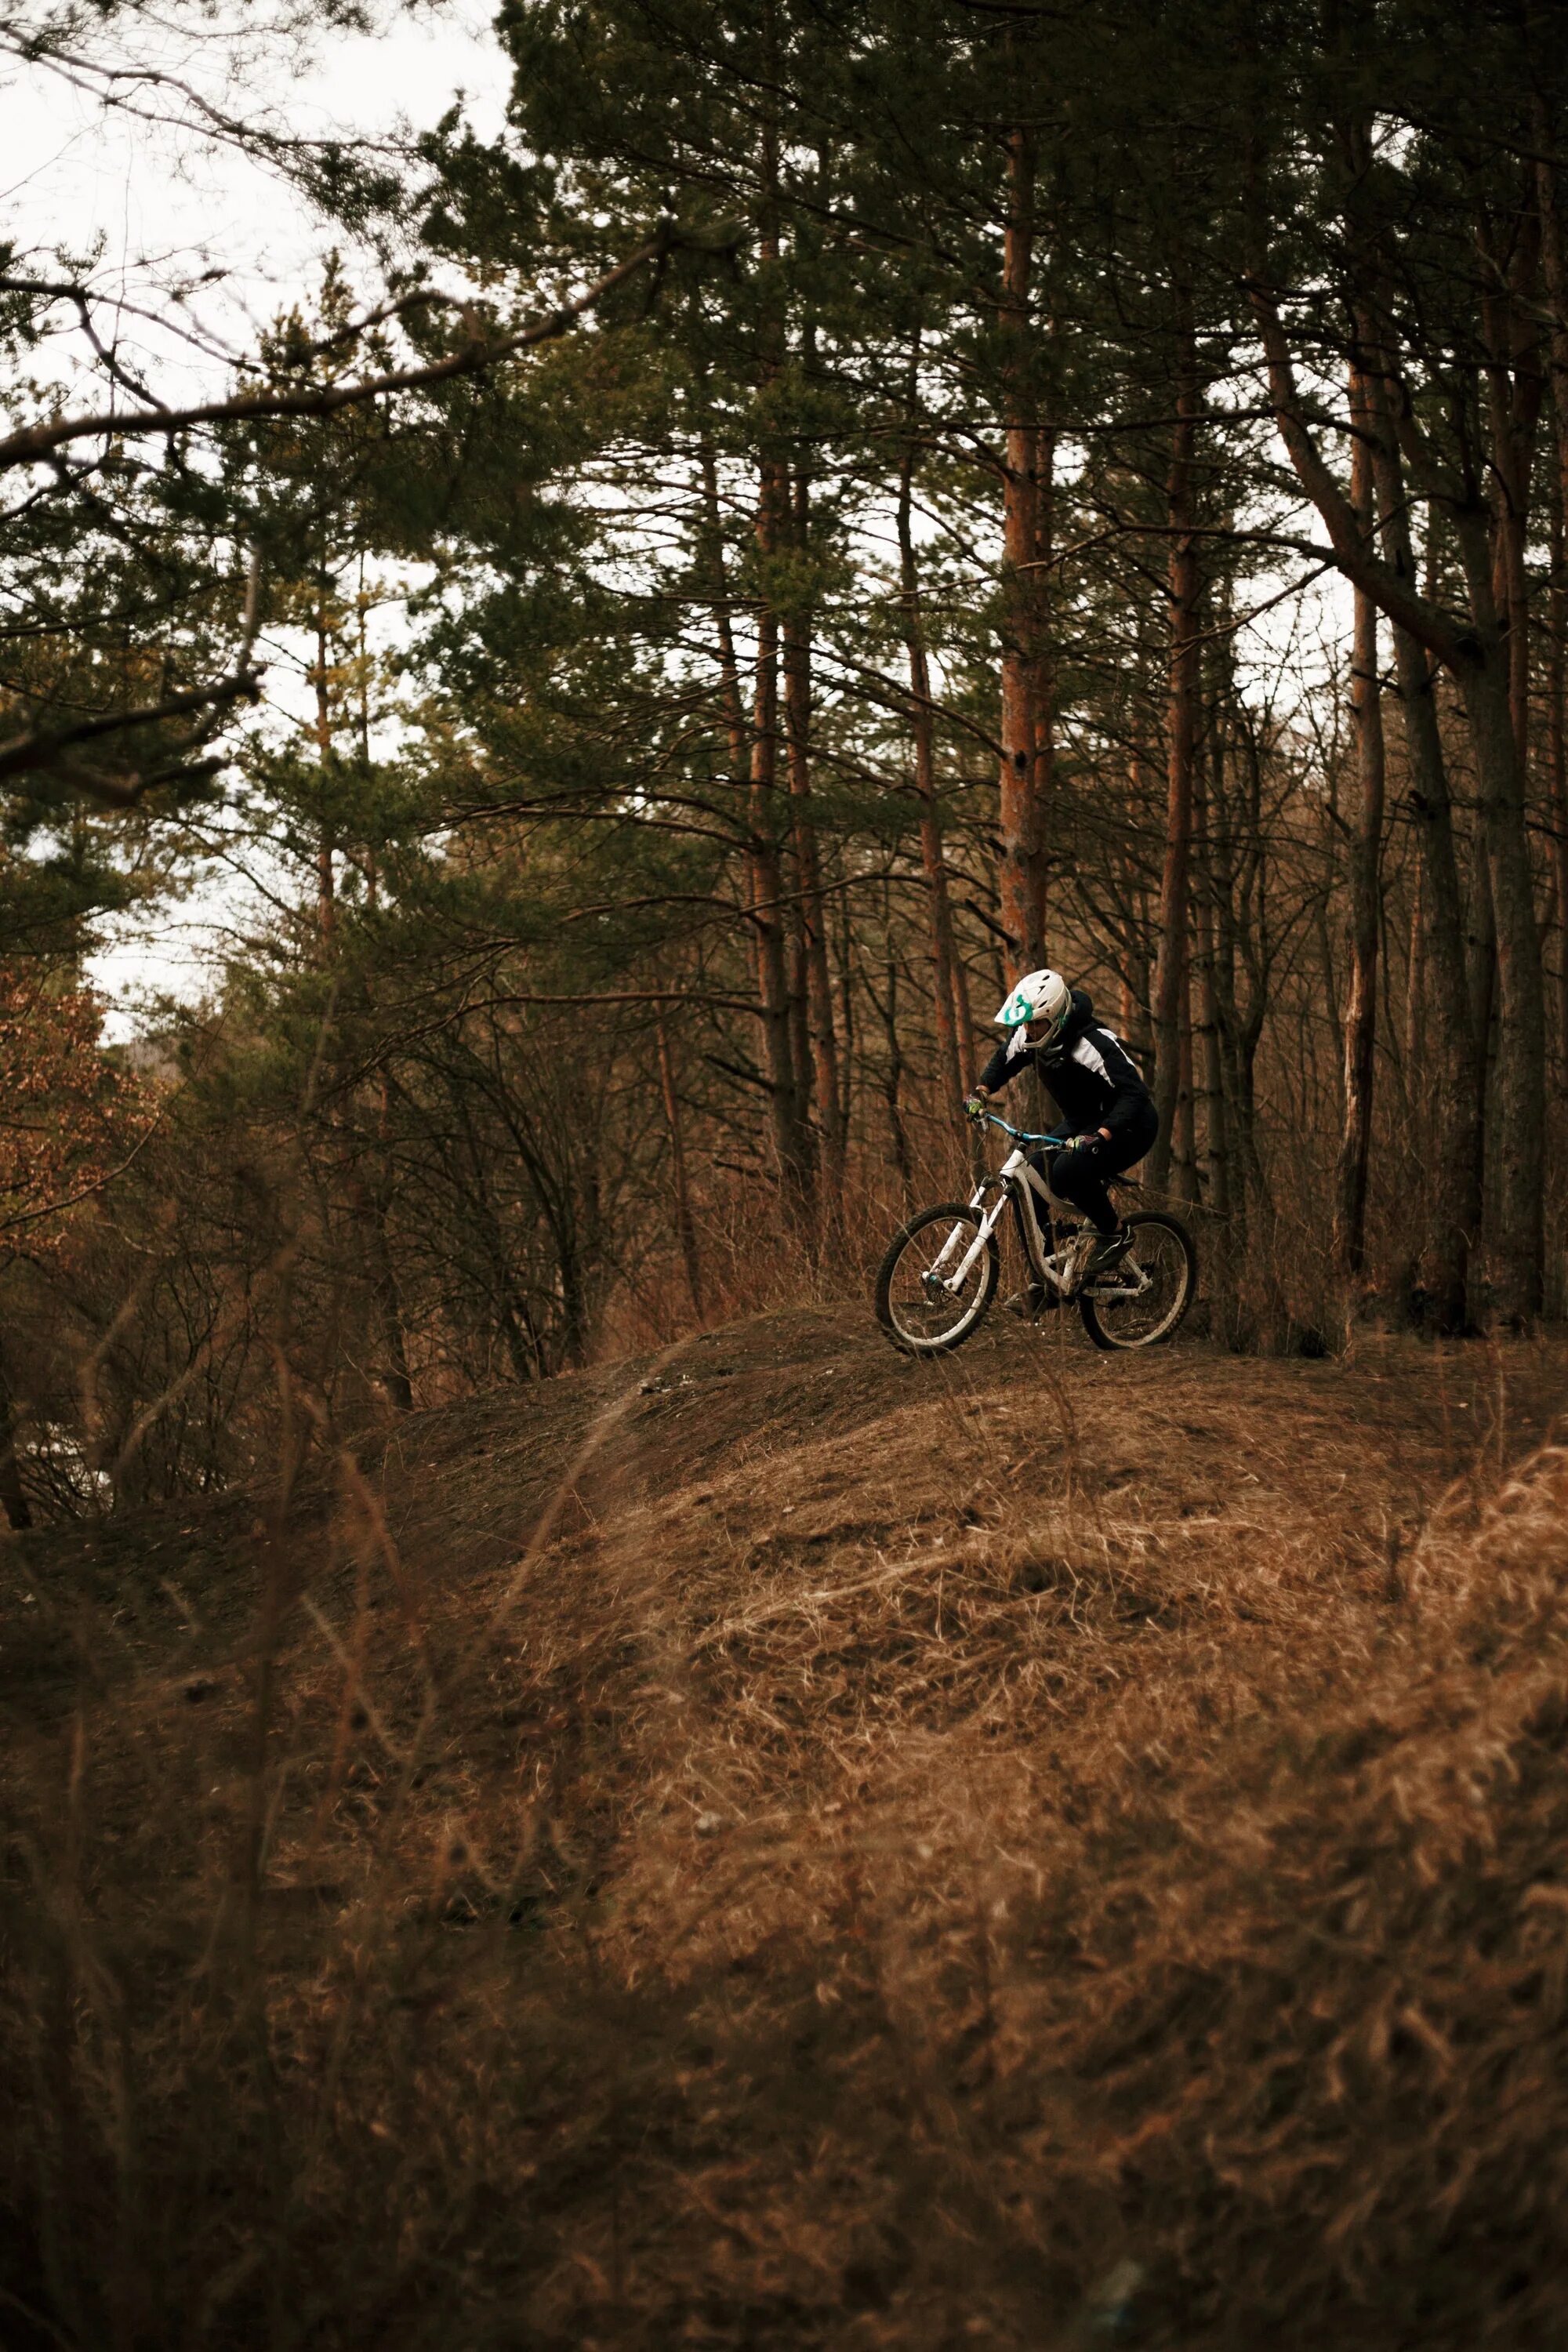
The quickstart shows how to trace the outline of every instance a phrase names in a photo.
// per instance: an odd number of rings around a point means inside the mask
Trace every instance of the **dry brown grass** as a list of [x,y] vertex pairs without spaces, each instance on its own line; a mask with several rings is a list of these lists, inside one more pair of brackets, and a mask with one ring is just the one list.
[[1563,1350],[1434,1352],[1374,1341],[1355,1363],[1258,1365],[1180,1349],[1145,1362],[1098,1361],[1068,1331],[998,1336],[939,1370],[900,1363],[843,1312],[776,1315],[627,1367],[412,1423],[385,1460],[341,1453],[283,1518],[255,1502],[9,1551],[9,1843],[1,2087],[19,2118],[5,2162],[9,2342],[93,2347],[1047,2346],[1116,2340],[1205,2347],[1555,2345],[1568,2322],[1562,2005],[1568,1977],[1568,1454],[1542,1441],[1563,1389]]

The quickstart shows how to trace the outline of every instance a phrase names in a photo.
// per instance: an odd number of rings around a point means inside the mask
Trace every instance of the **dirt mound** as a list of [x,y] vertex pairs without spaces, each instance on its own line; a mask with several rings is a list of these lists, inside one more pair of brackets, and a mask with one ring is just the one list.
[[6,2180],[17,2318],[43,2343],[386,2347],[1175,2344],[1547,2345],[1565,2323],[1560,2014],[1567,1978],[1568,1455],[1539,1444],[1567,1386],[1563,1351],[1374,1348],[1357,1362],[1258,1365],[1182,1348],[1144,1360],[1095,1360],[1068,1333],[1000,1332],[938,1368],[898,1360],[849,1315],[800,1311],[709,1336],[655,1360],[421,1418],[321,1465],[284,1510],[266,1494],[5,1554],[12,1710],[3,2083],[22,2115]]

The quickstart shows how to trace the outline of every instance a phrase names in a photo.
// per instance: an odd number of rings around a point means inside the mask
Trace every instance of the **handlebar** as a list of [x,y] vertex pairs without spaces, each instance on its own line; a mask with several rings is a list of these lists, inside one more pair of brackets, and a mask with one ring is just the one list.
[[1066,1134],[1037,1133],[1018,1129],[996,1115],[986,1111],[983,1115],[986,1122],[995,1126],[1018,1142],[1028,1144],[1044,1144],[1061,1147],[1070,1139]]

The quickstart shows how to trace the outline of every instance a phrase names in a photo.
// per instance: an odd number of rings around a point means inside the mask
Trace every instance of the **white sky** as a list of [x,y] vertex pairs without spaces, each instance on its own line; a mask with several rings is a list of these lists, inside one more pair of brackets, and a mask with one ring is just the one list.
[[[82,257],[100,247],[97,282],[126,295],[192,279],[207,265],[221,265],[226,277],[195,297],[204,328],[235,352],[249,348],[257,329],[295,300],[310,301],[326,249],[343,236],[322,226],[285,184],[259,165],[175,122],[146,123],[38,66],[12,63],[0,51],[0,243],[11,243],[22,266],[60,247]],[[132,19],[96,37],[99,62],[154,65],[186,80],[231,114],[269,110],[292,135],[380,135],[434,124],[459,92],[480,135],[499,132],[510,77],[489,25],[495,0],[382,0],[379,33],[321,40],[303,57],[277,42],[256,48],[276,0],[230,0],[205,30],[194,0],[166,0],[154,19]],[[97,978],[121,1007],[110,1026],[122,1034],[140,992],[199,994],[216,932],[256,903],[221,867],[180,908],[163,908],[142,934],[123,929],[95,961]],[[1274,677],[1295,631],[1338,639],[1348,630],[1347,592],[1329,580],[1243,633],[1237,654],[1261,682]],[[204,358],[166,340],[142,347],[163,398],[222,388],[227,370],[222,357]],[[275,661],[268,689],[284,711],[291,699],[287,659]],[[0,39],[30,12],[11,7],[0,20]],[[250,47],[242,84],[235,74],[240,45]],[[44,372],[63,372],[65,344]],[[1293,562],[1281,565],[1279,585],[1299,570]]]
[[[216,262],[231,274],[227,290],[202,294],[203,317],[237,344],[313,279],[319,257],[332,242],[301,200],[268,170],[174,122],[147,123],[125,109],[108,113],[89,89],[75,88],[56,70],[0,58],[0,236],[26,252],[103,247],[99,283],[121,281],[128,290]],[[351,133],[371,137],[434,125],[461,89],[471,118],[487,136],[498,131],[510,77],[491,30],[489,0],[447,0],[416,9],[383,0],[381,32],[320,38],[304,57],[274,42],[263,47],[240,85],[232,78],[238,41],[248,41],[267,9],[231,0],[220,34],[179,31],[180,0],[173,0],[154,29],[132,21],[123,37],[94,45],[100,61],[156,67],[187,80],[224,110],[253,119],[269,110],[300,138]],[[138,103],[177,110],[180,99],[148,93]]]
[[[250,345],[256,326],[314,291],[323,254],[343,236],[328,231],[287,184],[262,167],[174,122],[146,123],[124,110],[107,113],[97,97],[50,70],[0,57],[0,242],[14,247],[14,268],[41,267],[57,248],[83,257],[101,247],[95,281],[128,299],[221,265],[227,277],[195,298],[201,322],[215,341],[238,350]],[[230,80],[238,39],[250,40],[268,11],[253,0],[229,0],[214,30],[172,0],[154,27],[136,24],[97,38],[90,54],[101,63],[133,62],[175,73],[231,114],[271,107],[295,136],[380,135],[434,125],[462,90],[468,115],[484,136],[499,131],[510,75],[490,27],[494,0],[447,0],[416,10],[385,0],[380,33],[321,40],[302,58],[274,43],[240,93]],[[123,1009],[110,1022],[111,1034],[124,1034],[132,1000],[143,992],[200,992],[212,930],[233,907],[233,877],[217,877],[139,936],[128,929],[93,964],[96,978]],[[164,399],[222,389],[226,367],[168,339],[149,339],[139,350]],[[68,342],[39,372],[65,373]],[[26,16],[7,10],[7,29]],[[127,350],[142,331],[129,328]]]

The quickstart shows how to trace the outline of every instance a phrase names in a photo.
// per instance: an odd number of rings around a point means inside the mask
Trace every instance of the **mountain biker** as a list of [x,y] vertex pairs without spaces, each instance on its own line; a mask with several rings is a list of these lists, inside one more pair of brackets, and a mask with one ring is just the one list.
[[[1106,1190],[1106,1178],[1123,1172],[1145,1156],[1157,1137],[1159,1122],[1153,1098],[1121,1041],[1095,1017],[1090,998],[1048,968],[1024,974],[994,1019],[1011,1034],[995,1051],[964,1106],[971,1119],[982,1119],[989,1098],[1026,1068],[1036,1068],[1073,1134],[1060,1148],[1034,1150],[1027,1156],[1058,1197],[1074,1203],[1095,1230],[1096,1238],[1083,1273],[1089,1275],[1112,1265],[1127,1249],[1129,1238]],[[1033,1281],[1023,1300],[1025,1312],[1042,1302]]]

